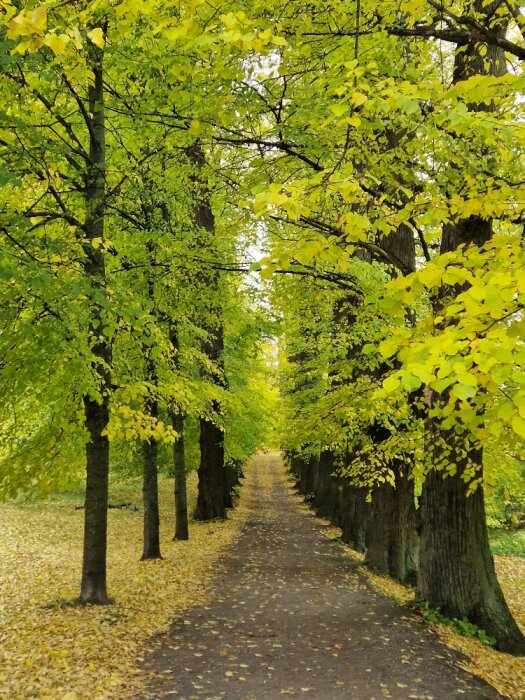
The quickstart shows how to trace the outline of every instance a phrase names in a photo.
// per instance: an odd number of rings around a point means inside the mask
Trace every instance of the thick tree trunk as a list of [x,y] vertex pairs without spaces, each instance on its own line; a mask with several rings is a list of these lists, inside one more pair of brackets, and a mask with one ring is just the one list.
[[196,520],[207,520],[225,517],[226,509],[224,500],[225,484],[224,453],[224,437],[222,431],[212,422],[205,418],[200,418],[200,436],[199,440],[201,456],[198,472],[198,495],[196,508],[194,516]]
[[[471,495],[467,494],[468,485],[462,477],[468,461],[458,456],[467,446],[463,439],[459,445],[458,436],[449,436],[452,440],[447,442],[448,448],[453,444],[451,457],[456,457],[457,474],[445,478],[441,472],[430,471],[425,482],[422,499],[422,513],[421,556],[418,585],[421,596],[433,607],[439,608],[446,616],[460,619],[466,617],[496,639],[498,649],[512,653],[525,653],[525,641],[509,610],[496,577],[493,558],[490,552],[486,522],[483,490],[481,486]],[[481,476],[482,449],[469,449],[469,463],[478,465],[477,476]]]
[[[200,462],[198,472],[198,497],[194,517],[199,520],[207,520],[224,516],[229,498],[225,499],[226,481],[224,453],[224,435],[221,429],[205,416],[200,421]],[[223,370],[224,331],[222,317],[222,308],[219,297],[220,288],[218,272],[210,269],[201,272],[203,287],[212,293],[209,311],[210,320],[206,325],[207,337],[202,342],[202,351],[219,372],[212,378],[220,386],[225,386],[225,379],[222,374]],[[205,157],[201,145],[197,143],[187,149],[188,158],[195,170],[193,177],[195,198],[194,211],[194,221],[200,237],[200,248],[214,248],[213,236],[215,228],[215,223],[207,181],[203,173],[205,166]],[[211,409],[219,416],[221,412],[221,406],[215,401]]]
[[[459,435],[443,426],[438,419],[428,421],[427,443],[432,446],[434,469],[430,470],[423,487],[422,500],[421,558],[418,585],[421,596],[448,616],[459,618],[466,617],[495,638],[499,649],[513,653],[525,654],[525,640],[509,610],[496,577],[493,559],[489,547],[483,493],[482,449],[468,432]],[[501,50],[489,47],[487,56],[480,56],[478,43],[471,41],[456,52],[453,81],[457,82],[478,74],[501,75],[505,70],[505,59]],[[475,216],[444,226],[441,253],[457,250],[459,245],[483,246],[492,236],[492,222],[480,216]],[[481,483],[473,494],[468,495],[468,486],[464,477],[467,470]],[[456,288],[442,289],[442,299],[437,302],[438,307],[462,289]],[[477,10],[490,16],[497,4],[486,5],[477,0]],[[446,477],[441,469],[443,462],[454,464],[456,473]],[[433,397],[433,402],[440,403],[451,398],[447,395]],[[470,104],[469,109],[475,111],[479,107]]]
[[414,491],[414,482],[402,471],[402,465],[392,465],[395,469],[395,487],[388,483],[380,484],[373,489],[370,516],[367,523],[365,564],[374,571],[390,575],[403,583],[416,583],[419,545],[416,528],[416,517]]
[[312,498],[315,490],[317,480],[319,465],[319,459],[312,457],[308,459],[300,461],[300,470],[298,477],[297,486],[299,493],[308,498]]
[[172,427],[179,436],[173,446],[174,478],[175,522],[175,531],[174,540],[188,540],[189,538],[187,489],[185,452],[184,439],[184,417],[180,414],[172,413],[171,417],[172,421]]
[[[366,528],[366,557],[365,562],[369,568],[392,576],[404,583],[416,583],[418,556],[418,541],[413,480],[409,479],[409,474],[413,467],[413,459],[407,458],[403,462],[394,458],[386,465],[394,479],[395,487],[387,482],[377,484],[372,491],[372,501]],[[408,226],[401,225],[396,231],[381,240],[381,245],[392,257],[398,269],[405,275],[415,270],[415,251],[414,234]],[[370,428],[372,438],[378,446],[391,437],[390,431],[381,424]],[[389,140],[392,146],[396,141],[396,136],[390,133]]]
[[[106,583],[107,514],[109,471],[109,438],[103,434],[109,420],[109,402],[111,390],[111,377],[112,347],[111,340],[102,334],[103,322],[103,310],[94,297],[92,303],[92,318],[89,329],[89,337],[98,339],[92,345],[92,367],[96,382],[96,395],[84,396],[85,425],[88,435],[86,450],[86,486],[82,575],[79,601],[83,603],[108,604]],[[105,140],[103,50],[88,41],[88,63],[94,77],[88,88],[90,161],[86,174],[85,199],[86,214],[83,228],[84,272],[94,291],[105,290],[105,266],[104,255],[100,247],[93,245],[93,240],[104,238],[105,158]]]
[[[214,422],[203,416],[199,421],[200,435],[199,441],[200,447],[200,460],[198,472],[198,492],[197,503],[194,517],[199,520],[206,520],[221,517],[225,517],[227,504],[225,500],[226,484],[226,475],[224,455],[224,433]],[[203,342],[203,349],[210,360],[217,366],[222,367],[223,337],[222,324],[209,339]],[[219,416],[221,410],[219,404],[214,404],[213,409]]]
[[313,505],[316,512],[319,516],[327,519],[335,525],[339,525],[341,521],[340,494],[340,479],[334,475],[335,468],[334,459],[334,453],[330,450],[323,450],[319,458],[317,476],[313,501]]
[[366,537],[367,525],[370,514],[370,504],[366,502],[367,493],[367,489],[363,487],[357,487],[349,484],[347,480],[343,480],[342,491],[342,510],[341,525],[342,531],[341,540],[360,552],[365,552],[366,548]]

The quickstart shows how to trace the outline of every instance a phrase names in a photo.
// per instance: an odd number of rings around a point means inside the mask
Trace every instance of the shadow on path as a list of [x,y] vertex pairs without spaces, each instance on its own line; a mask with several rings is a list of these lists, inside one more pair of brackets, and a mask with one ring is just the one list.
[[461,657],[445,647],[429,629],[388,599],[369,592],[356,571],[357,565],[343,556],[321,532],[322,527],[314,516],[299,510],[297,497],[286,483],[280,458],[276,453],[255,458],[245,484],[250,511],[246,526],[215,583],[210,605],[191,610],[175,621],[169,632],[155,639],[155,646],[142,663],[144,670],[155,673],[156,679],[141,699],[174,698],[181,700],[265,700],[294,697],[316,700],[379,700],[383,698],[432,700],[499,698],[498,692],[456,666]]

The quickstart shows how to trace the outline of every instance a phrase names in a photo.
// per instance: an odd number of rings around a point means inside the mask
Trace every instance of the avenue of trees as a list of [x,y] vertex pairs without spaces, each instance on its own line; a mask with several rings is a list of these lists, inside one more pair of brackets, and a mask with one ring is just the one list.
[[489,453],[501,479],[524,488],[519,454],[525,438],[524,309],[525,215],[523,76],[525,14],[514,0],[418,0],[213,3],[199,0],[1,1],[0,237],[2,436],[1,495],[9,498],[64,488],[86,469],[84,552],[80,602],[106,603],[106,541],[109,470],[142,469],[144,504],[144,559],[159,557],[158,469],[175,474],[176,538],[188,538],[185,484],[188,450],[198,451],[199,492],[195,516],[203,521],[226,516],[244,461],[267,441],[275,417],[274,374],[279,374],[281,445],[300,489],[320,514],[342,527],[344,540],[366,553],[366,565],[417,587],[420,597],[450,617],[467,618],[493,636],[500,650],[525,653],[525,641],[504,600],[490,555],[484,499],[484,457]]

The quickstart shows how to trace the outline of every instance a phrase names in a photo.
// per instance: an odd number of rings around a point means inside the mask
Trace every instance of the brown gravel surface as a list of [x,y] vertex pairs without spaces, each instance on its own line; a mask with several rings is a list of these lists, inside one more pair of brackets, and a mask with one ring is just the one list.
[[277,452],[253,459],[243,490],[250,512],[247,523],[234,548],[218,571],[209,605],[193,609],[175,620],[169,632],[155,639],[141,666],[151,680],[141,699],[174,698],[181,700],[271,700],[289,696],[315,700],[379,700],[383,698],[432,700],[502,698],[493,688],[458,667],[461,656],[446,647],[415,617],[388,599],[370,592],[357,572],[357,564],[344,556],[322,532],[322,524],[304,508],[290,486]]

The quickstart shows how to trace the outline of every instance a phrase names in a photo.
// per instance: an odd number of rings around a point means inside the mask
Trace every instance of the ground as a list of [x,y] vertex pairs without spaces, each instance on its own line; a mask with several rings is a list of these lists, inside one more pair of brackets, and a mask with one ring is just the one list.
[[[190,542],[173,542],[173,482],[165,476],[161,478],[162,561],[140,562],[142,526],[141,478],[125,480],[113,473],[111,503],[130,502],[131,508],[109,510],[109,591],[116,601],[111,607],[74,606],[80,578],[82,538],[82,490],[36,503],[13,503],[0,506],[0,700],[122,700],[160,698],[279,698],[293,695],[314,700],[428,697],[443,700],[456,697],[498,697],[496,692],[470,674],[481,675],[505,697],[520,698],[525,685],[524,660],[494,651],[445,627],[424,625],[415,614],[394,604],[391,597],[406,600],[413,594],[387,578],[369,575],[355,552],[337,542],[338,531],[316,518],[297,496],[277,454],[255,457],[247,468],[239,505],[226,520],[207,523],[190,522]],[[515,616],[525,622],[525,558],[496,557],[499,577]],[[196,474],[189,477],[190,504],[196,503]],[[452,650],[445,647],[431,630],[436,630]],[[387,596],[370,593],[371,585]]]
[[291,696],[329,700],[378,700],[385,697],[403,699],[500,698],[494,688],[460,668],[461,655],[445,646],[431,629],[423,625],[420,620],[387,598],[373,593],[359,571],[359,563],[347,557],[322,533],[322,524],[302,507],[293,492],[277,454],[256,458],[247,483],[248,519],[233,551],[229,554],[208,605],[197,607],[175,621],[168,633],[159,636],[142,664],[152,681],[140,700],[171,697],[181,700],[263,700]]

